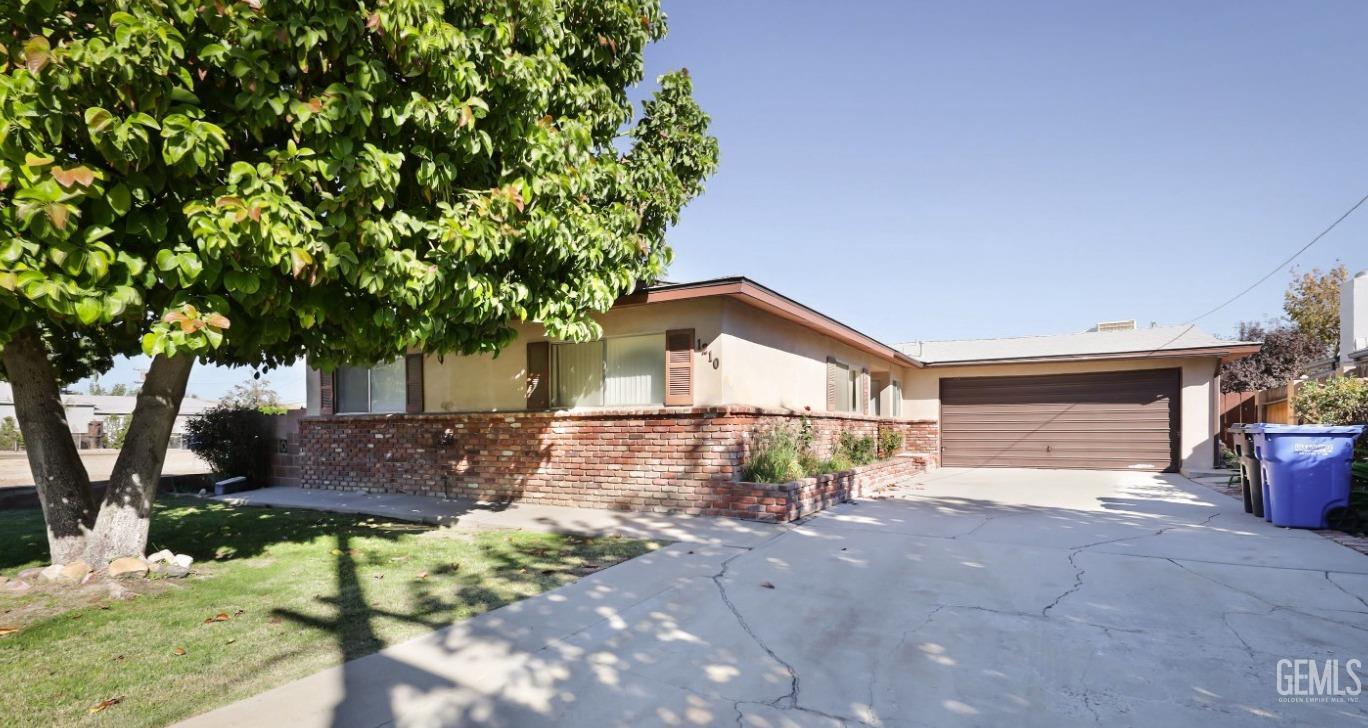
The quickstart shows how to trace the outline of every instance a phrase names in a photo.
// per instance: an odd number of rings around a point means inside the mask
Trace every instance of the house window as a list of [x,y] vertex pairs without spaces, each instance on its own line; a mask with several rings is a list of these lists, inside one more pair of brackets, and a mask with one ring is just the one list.
[[893,417],[902,417],[902,399],[903,401],[901,386],[899,380],[891,380],[889,389],[891,402],[890,407],[890,415]]
[[336,412],[341,413],[392,413],[405,411],[405,388],[406,382],[404,362],[402,358],[392,362],[369,367],[340,367],[336,376]]
[[665,377],[665,334],[616,337],[586,343],[557,343],[552,345],[555,407],[660,405],[664,403]]

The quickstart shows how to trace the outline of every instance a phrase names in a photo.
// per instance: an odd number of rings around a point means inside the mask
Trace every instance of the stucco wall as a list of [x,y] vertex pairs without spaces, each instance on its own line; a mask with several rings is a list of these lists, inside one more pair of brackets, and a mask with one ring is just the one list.
[[[525,324],[517,327],[519,337],[498,355],[427,357],[424,364],[424,404],[426,412],[481,411],[511,411],[525,409],[526,365],[526,343],[546,339],[545,332],[540,325]],[[694,350],[694,387],[696,405],[724,404],[720,371],[708,362],[721,327],[721,301],[705,299],[623,307],[595,316],[607,337],[662,333],[670,329],[693,328],[704,348]]]
[[[737,301],[728,300],[723,303],[723,330],[718,348],[724,393],[727,403],[796,410],[808,407],[820,412],[826,409],[826,361],[828,356],[835,357],[856,371],[866,367],[872,372],[891,372],[893,379],[906,379],[903,368],[846,345],[828,337]],[[902,417],[914,417],[904,410]]]
[[941,378],[976,376],[1003,376],[1118,371],[1180,367],[1182,371],[1182,388],[1180,396],[1180,454],[1184,471],[1210,468],[1213,464],[1217,409],[1215,399],[1218,395],[1214,382],[1214,376],[1218,361],[1215,357],[1181,358],[987,365],[955,367],[933,367],[910,371],[904,382],[904,416],[938,420],[940,415],[939,387]]

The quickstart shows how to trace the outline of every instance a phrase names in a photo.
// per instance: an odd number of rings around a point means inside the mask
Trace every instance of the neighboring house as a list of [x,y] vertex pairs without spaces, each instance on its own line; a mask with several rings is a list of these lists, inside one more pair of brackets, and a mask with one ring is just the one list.
[[909,448],[932,464],[1166,470],[1209,468],[1215,462],[1219,364],[1257,351],[1255,343],[1223,341],[1192,327],[1135,328],[1132,323],[1077,334],[970,341],[921,342],[890,346],[744,277],[657,286],[627,296],[599,317],[605,338],[591,343],[551,342],[537,324],[517,325],[518,342],[496,356],[410,356],[382,366],[309,373],[309,415],[301,424],[302,484],[311,487],[401,491],[693,511],[688,493],[707,493],[738,477],[749,432],[784,422],[810,425],[822,453],[843,429],[869,434],[888,427],[901,431]]
[[1368,376],[1368,269],[1344,283],[1341,289],[1339,370],[1345,372],[1354,372],[1361,376]]
[[[93,395],[63,393],[62,398],[67,422],[73,438],[82,449],[105,447],[103,428],[105,419],[110,416],[130,416],[136,404],[137,396]],[[184,447],[183,440],[186,420],[215,406],[216,402],[187,396],[183,400],[172,430],[170,448],[177,449]],[[0,381],[0,419],[15,416],[11,384]]]

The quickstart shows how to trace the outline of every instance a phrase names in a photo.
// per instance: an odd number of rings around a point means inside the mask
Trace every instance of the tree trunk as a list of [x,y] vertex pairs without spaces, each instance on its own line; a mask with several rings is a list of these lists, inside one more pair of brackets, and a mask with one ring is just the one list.
[[92,532],[86,542],[86,560],[97,567],[121,556],[143,555],[146,549],[151,511],[175,419],[178,414],[194,359],[190,354],[172,357],[157,356],[153,360],[141,390]]
[[58,383],[38,330],[32,326],[19,330],[0,352],[6,375],[12,387],[16,417],[25,441],[28,458],[46,523],[52,563],[69,563],[82,557],[90,531],[95,519],[94,500],[88,475],[83,465],[68,425]]

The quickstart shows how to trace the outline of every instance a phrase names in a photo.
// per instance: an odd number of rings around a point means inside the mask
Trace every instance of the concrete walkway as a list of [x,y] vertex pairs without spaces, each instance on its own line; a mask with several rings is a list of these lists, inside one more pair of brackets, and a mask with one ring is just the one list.
[[731,519],[636,513],[601,509],[550,506],[525,503],[494,503],[397,494],[373,494],[287,487],[271,487],[210,498],[235,505],[309,509],[340,513],[364,514],[467,530],[521,530],[580,534],[591,536],[614,535],[642,539],[748,547],[774,535],[778,526]]
[[676,544],[568,585],[193,719],[192,726],[643,726],[647,725],[1132,726],[1368,725],[1364,702],[1281,702],[1276,672],[1279,659],[1368,659],[1368,558],[1311,533],[1276,529],[1242,513],[1239,504],[1174,475],[947,469],[924,475],[888,498],[843,506],[750,545]]

